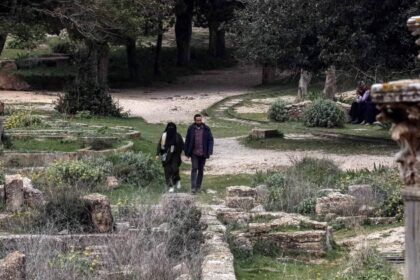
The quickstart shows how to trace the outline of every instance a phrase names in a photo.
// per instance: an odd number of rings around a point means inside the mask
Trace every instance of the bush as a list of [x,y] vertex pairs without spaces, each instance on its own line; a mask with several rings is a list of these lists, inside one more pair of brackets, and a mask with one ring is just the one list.
[[161,183],[162,175],[161,171],[161,167],[147,155],[142,153],[137,153],[129,152],[127,153],[121,153],[115,154],[109,157],[109,159],[113,164],[113,175],[120,179],[122,182],[133,185],[141,187],[145,187],[149,185],[154,182]]
[[66,41],[61,41],[56,44],[52,46],[52,49],[53,53],[70,54],[74,53],[76,49],[74,45],[70,42]]
[[61,113],[74,115],[81,111],[88,111],[94,115],[121,117],[122,115],[122,109],[113,100],[107,89],[100,87],[88,82],[84,83],[76,82],[67,90],[64,95],[60,95],[55,109]]
[[6,118],[4,125],[5,129],[10,129],[24,127],[28,127],[35,126],[41,124],[41,119],[40,117],[35,115],[30,111],[14,111],[11,115]]
[[359,184],[368,184],[372,186],[376,193],[380,194],[382,204],[379,208],[381,212],[379,213],[381,216],[396,217],[400,222],[403,218],[404,212],[403,201],[401,191],[404,186],[399,174],[398,169],[379,166],[381,167],[376,167],[372,170],[347,171],[341,175],[341,187],[345,192],[348,186]]
[[97,158],[77,160],[60,160],[56,162],[43,171],[33,176],[34,183],[38,185],[42,188],[44,186],[70,186],[90,190],[94,189],[101,184],[105,182],[107,176],[111,174],[112,164],[104,159],[105,158]]
[[337,106],[335,102],[328,100],[318,99],[305,110],[303,118],[305,126],[310,127],[325,127],[329,128],[336,127],[343,127],[345,120],[345,113]]
[[335,280],[390,280],[403,279],[402,275],[398,274],[392,267],[375,249],[368,247],[364,247],[352,255],[348,263],[348,267],[345,269],[345,273],[336,277]]
[[307,99],[311,101],[314,101],[318,99],[325,99],[325,95],[323,91],[321,90],[312,90],[314,91],[309,91],[308,94]]
[[268,113],[268,118],[273,121],[282,122],[284,122],[288,120],[289,118],[288,111],[286,108],[286,104],[285,102],[281,100],[276,100],[270,107]]
[[263,183],[269,188],[269,194],[264,204],[267,210],[279,211],[296,212],[304,214],[313,214],[315,210],[315,202],[318,195],[318,191],[322,188],[335,188],[339,186],[342,172],[332,161],[324,159],[304,158],[294,163],[294,165],[283,172],[277,172],[257,173],[253,180],[253,186]]

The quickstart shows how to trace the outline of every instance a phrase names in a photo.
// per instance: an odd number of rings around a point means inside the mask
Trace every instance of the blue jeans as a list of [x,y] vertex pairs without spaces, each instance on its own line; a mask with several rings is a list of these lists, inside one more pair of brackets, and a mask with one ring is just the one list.
[[192,191],[197,191],[201,189],[202,180],[203,180],[205,161],[206,163],[206,159],[204,156],[200,156],[192,155],[191,158],[192,163],[191,178],[191,187]]

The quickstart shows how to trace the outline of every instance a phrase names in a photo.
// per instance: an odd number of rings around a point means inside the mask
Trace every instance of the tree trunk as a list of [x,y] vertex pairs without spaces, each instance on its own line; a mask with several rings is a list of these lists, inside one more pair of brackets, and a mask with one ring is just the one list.
[[308,91],[308,87],[312,77],[312,73],[306,70],[302,69],[301,70],[300,79],[299,81],[297,98],[296,98],[295,102],[300,102],[304,100],[307,95]]
[[265,64],[262,69],[262,84],[264,85],[272,83],[275,79],[275,75],[276,67]]
[[162,21],[159,21],[158,33],[157,37],[155,54],[154,71],[154,76],[160,76],[161,73],[160,68],[160,57],[162,48],[163,36],[163,26]]
[[98,64],[97,62],[98,68],[98,83],[100,87],[107,89],[108,87],[108,78],[109,58],[109,46],[106,42],[102,44],[98,45]]
[[327,99],[333,100],[335,99],[335,95],[337,92],[336,72],[336,69],[334,65],[331,65],[326,71],[326,75],[325,86],[323,91]]
[[192,32],[192,20],[193,16],[194,0],[177,0],[176,15],[175,31],[177,47],[177,66],[188,66],[190,62],[191,52],[191,45],[190,47]]
[[218,58],[224,58],[226,55],[225,28],[218,28],[216,24],[212,24],[210,25],[209,26],[209,52],[211,56]]
[[135,39],[131,38],[127,38],[126,43],[127,64],[129,73],[130,80],[136,80],[138,77],[139,66],[137,60],[136,46],[136,42]]
[[98,46],[96,43],[86,39],[85,45],[86,43],[87,50],[86,57],[80,63],[79,71],[78,76],[81,80],[82,83],[92,84],[93,86],[97,87],[99,86],[98,61]]
[[0,56],[1,56],[3,49],[4,49],[7,37],[8,34],[6,33],[2,33],[4,34],[0,34]]

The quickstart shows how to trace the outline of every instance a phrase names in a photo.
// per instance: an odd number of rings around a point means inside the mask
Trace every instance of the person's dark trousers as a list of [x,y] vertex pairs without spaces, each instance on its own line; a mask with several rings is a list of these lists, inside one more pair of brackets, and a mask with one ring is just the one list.
[[200,191],[204,173],[204,167],[206,162],[206,158],[204,156],[200,156],[192,155],[191,159],[192,163],[191,178],[191,190],[194,191]]
[[164,171],[166,183],[168,188],[174,187],[177,181],[180,181],[179,166],[176,162],[171,162],[165,165],[164,166]]
[[378,115],[379,111],[376,107],[376,105],[375,104],[371,102],[367,102],[364,114],[364,119],[366,122],[367,123],[371,124],[376,121],[376,116]]
[[349,114],[351,118],[351,121],[354,122],[360,123],[360,122],[364,121],[365,115],[365,110],[366,106],[365,102],[361,102],[359,103],[357,102],[353,102]]

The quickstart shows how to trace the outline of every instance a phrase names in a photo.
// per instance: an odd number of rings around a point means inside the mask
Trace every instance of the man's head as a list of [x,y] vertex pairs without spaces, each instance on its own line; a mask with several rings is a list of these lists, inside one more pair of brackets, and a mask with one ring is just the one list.
[[194,121],[197,126],[201,126],[203,122],[202,117],[202,115],[201,114],[197,114],[195,115],[194,116]]

